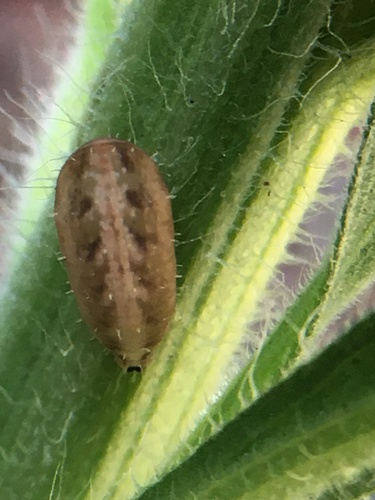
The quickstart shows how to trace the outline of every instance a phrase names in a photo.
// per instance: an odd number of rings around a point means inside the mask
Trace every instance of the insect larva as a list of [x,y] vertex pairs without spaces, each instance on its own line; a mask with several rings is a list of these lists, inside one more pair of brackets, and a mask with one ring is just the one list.
[[109,138],[92,140],[83,145],[70,156],[58,176],[55,203],[55,219],[61,251],[65,257],[68,276],[82,316],[95,335],[114,355],[118,363],[129,371],[141,369],[146,364],[152,348],[161,340],[174,313],[176,293],[176,267],[174,247],[174,231],[170,199],[167,189],[153,160],[141,149],[130,142]]

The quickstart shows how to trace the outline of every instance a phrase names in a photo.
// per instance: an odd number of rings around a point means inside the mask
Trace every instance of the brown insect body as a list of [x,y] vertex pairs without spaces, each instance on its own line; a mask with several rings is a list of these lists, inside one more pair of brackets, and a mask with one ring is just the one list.
[[126,141],[109,138],[89,141],[72,154],[63,167],[58,177],[55,204],[55,218],[61,250],[66,259],[67,272],[83,318],[103,344],[113,352],[119,364],[128,369],[144,366],[152,348],[160,341],[174,313],[176,292],[176,266],[174,248],[174,233],[170,199],[166,187],[154,162],[148,155],[135,145]]

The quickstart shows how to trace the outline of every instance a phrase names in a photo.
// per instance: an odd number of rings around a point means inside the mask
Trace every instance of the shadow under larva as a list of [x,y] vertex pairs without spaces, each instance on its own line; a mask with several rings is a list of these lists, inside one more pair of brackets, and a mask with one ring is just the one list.
[[64,256],[69,279],[82,316],[98,339],[113,353],[118,364],[129,371],[142,369],[149,359],[152,348],[160,341],[167,328],[174,313],[176,296],[176,268],[173,220],[169,194],[155,163],[143,150],[130,142],[109,138],[91,140],[79,148],[69,157],[58,176],[55,203],[55,219],[61,251]]

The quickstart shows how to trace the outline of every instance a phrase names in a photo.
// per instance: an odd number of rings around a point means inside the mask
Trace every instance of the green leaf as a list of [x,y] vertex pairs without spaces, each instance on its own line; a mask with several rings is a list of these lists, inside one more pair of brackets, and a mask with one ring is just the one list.
[[[330,346],[319,358],[300,368],[294,375],[278,386],[241,415],[214,438],[204,445],[190,460],[141,497],[145,499],[197,498],[201,500],[238,498],[294,498],[335,499],[354,498],[375,488],[375,452],[373,444],[375,437],[375,372],[374,367],[375,345],[375,316],[372,315],[338,342]],[[360,478],[365,489],[358,489],[356,484]]]
[[[143,376],[123,374],[82,323],[59,256],[50,198],[25,247],[17,249],[18,263],[5,296],[0,321],[0,393],[4,403],[0,408],[0,452],[5,462],[0,479],[1,490],[7,498],[135,498],[194,453],[201,444],[293,370],[312,352],[305,348],[305,335],[314,320],[326,289],[331,263],[326,260],[311,282],[293,294],[280,279],[282,264],[298,261],[289,248],[301,238],[300,225],[318,205],[333,201],[320,191],[328,182],[332,161],[344,150],[347,133],[365,117],[373,98],[374,42],[350,30],[346,41],[362,45],[346,59],[333,44],[340,41],[326,21],[331,1],[253,2],[191,2],[185,5],[167,0],[134,1],[125,9],[123,23],[117,25],[115,3],[103,3],[103,19],[98,0],[88,3],[84,36],[99,34],[92,27],[99,23],[103,44],[89,38],[97,57],[91,63],[85,47],[71,61],[87,61],[87,71],[73,75],[71,88],[63,87],[57,101],[56,125],[46,135],[59,152],[44,146],[39,165],[49,166],[85,140],[108,135],[134,141],[155,157],[172,195],[179,277],[178,306],[174,323]],[[24,213],[39,214],[42,206],[28,198]],[[331,24],[342,16],[349,25],[352,9],[342,12],[339,5]],[[72,99],[78,81],[86,98]],[[282,413],[264,424],[267,428],[283,417]],[[333,52],[323,52],[322,44],[336,48]],[[320,483],[322,492],[328,481]]]
[[375,275],[375,211],[373,201],[375,189],[375,181],[374,162],[375,158],[374,125],[374,103],[371,109],[358,160],[350,186],[350,195],[342,219],[342,223],[335,247],[335,253],[332,260],[331,273],[328,283],[328,289],[321,306],[314,329],[319,332],[325,329],[328,323],[336,318],[339,312],[352,306],[361,293],[372,287]]

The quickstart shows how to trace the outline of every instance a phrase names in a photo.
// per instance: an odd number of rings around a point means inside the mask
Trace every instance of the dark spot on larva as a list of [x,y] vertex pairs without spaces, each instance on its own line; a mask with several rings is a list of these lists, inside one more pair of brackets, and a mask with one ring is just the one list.
[[129,268],[132,273],[137,276],[141,276],[145,277],[147,275],[148,271],[147,266],[143,264],[145,263],[139,262],[135,262],[131,260],[129,262]]
[[107,288],[107,287],[106,283],[102,283],[100,284],[95,286],[93,289],[94,292],[99,295],[102,295]]
[[76,182],[80,182],[86,170],[88,164],[90,163],[91,153],[89,148],[80,148],[76,153],[76,155],[71,155],[67,162],[70,167],[71,178]]
[[140,310],[144,313],[147,312],[148,307],[144,300],[139,297],[137,297],[136,300],[137,305]]
[[[116,316],[114,315],[116,306],[117,305],[113,302],[112,302],[106,306],[103,313],[103,315],[99,317],[101,318],[97,318],[98,329],[100,332],[101,328],[110,328],[114,326],[116,324],[117,320]],[[109,348],[113,348],[109,347],[106,342],[106,346]],[[103,338],[103,343],[104,341],[104,336]],[[117,343],[117,340],[114,341]]]
[[151,315],[150,315],[146,317],[146,323],[151,326],[156,325],[159,323],[159,320],[153,316]]
[[103,337],[103,342],[106,347],[110,350],[114,351],[115,353],[118,349],[119,345],[119,340],[116,333],[116,336],[112,337],[108,336],[105,337],[105,341]]
[[134,241],[139,249],[143,252],[146,252],[147,248],[147,242],[146,238],[138,233],[132,232],[130,231],[134,240]]
[[75,187],[72,191],[70,199],[70,214],[75,218],[80,209],[79,207],[80,203],[80,201],[83,197],[81,189],[77,187]]
[[92,198],[88,197],[84,197],[80,202],[79,204],[79,208],[78,217],[81,218],[92,208],[92,202],[93,204]]
[[122,275],[124,275],[124,271],[125,272],[123,267],[120,263],[118,267],[118,272]]
[[142,361],[148,358],[149,357],[149,353],[148,349],[145,349],[145,351],[140,360],[141,361]]
[[97,236],[97,238],[86,246],[85,250],[87,252],[85,257],[86,261],[90,262],[94,259],[102,241],[100,236]]
[[137,274],[137,278],[138,282],[142,287],[146,289],[150,289],[154,288],[155,290],[155,282],[151,279],[144,273],[142,274]]
[[121,160],[128,173],[131,173],[135,171],[135,166],[133,162],[129,157],[127,149],[123,148],[116,148],[116,152],[121,156]]
[[140,195],[139,191],[133,190],[127,190],[126,193],[126,197],[129,203],[135,208],[140,209],[144,208],[144,198]]
[[77,155],[76,159],[71,157],[70,161],[71,161],[73,165],[72,173],[78,182],[80,180],[83,174],[88,161],[89,153],[89,151],[81,150],[79,155]]
[[[153,338],[151,339],[147,339],[144,345],[144,348],[147,349],[151,350],[155,345],[155,339]],[[160,323],[158,323],[154,325],[154,327],[158,327],[157,329],[161,328],[160,327]]]

